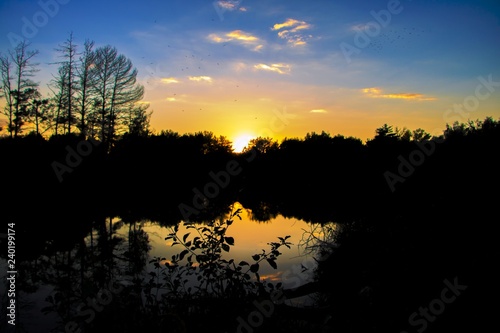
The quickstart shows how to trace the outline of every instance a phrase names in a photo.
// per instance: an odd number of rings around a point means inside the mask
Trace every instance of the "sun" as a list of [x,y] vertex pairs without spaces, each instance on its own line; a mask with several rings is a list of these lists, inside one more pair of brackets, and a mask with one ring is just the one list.
[[241,153],[246,146],[248,145],[249,141],[255,138],[256,137],[250,134],[238,134],[234,139],[232,144],[233,150],[233,151],[237,153]]

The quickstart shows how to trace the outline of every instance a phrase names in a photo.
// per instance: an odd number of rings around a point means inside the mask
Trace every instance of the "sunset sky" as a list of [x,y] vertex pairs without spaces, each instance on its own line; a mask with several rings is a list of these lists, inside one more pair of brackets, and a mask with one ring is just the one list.
[[72,32],[77,43],[82,46],[85,39],[95,40],[97,46],[111,44],[132,61],[139,71],[139,80],[146,88],[145,99],[153,113],[150,126],[157,131],[168,129],[182,133],[207,130],[234,140],[241,136],[270,136],[278,140],[288,137],[302,137],[312,131],[358,137],[363,140],[373,137],[375,129],[385,123],[411,129],[422,128],[434,134],[445,128],[445,124],[490,116],[500,119],[500,0],[446,1],[442,0],[368,1],[349,0],[325,1],[270,0],[252,1],[195,1],[65,0],[19,1],[0,0],[0,52],[5,53],[17,38],[26,37],[40,53],[37,59],[41,70],[37,76],[42,92],[49,94],[46,85],[58,67],[48,64],[57,60],[55,49]]

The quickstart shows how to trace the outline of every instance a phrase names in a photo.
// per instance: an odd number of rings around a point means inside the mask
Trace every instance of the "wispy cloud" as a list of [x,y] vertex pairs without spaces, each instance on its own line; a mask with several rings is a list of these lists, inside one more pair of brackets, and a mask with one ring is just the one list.
[[231,11],[236,9],[239,3],[239,1],[217,1],[217,5],[220,7]]
[[236,62],[232,64],[232,67],[235,72],[240,72],[247,69],[248,67],[248,65],[244,62],[239,61],[241,62]]
[[373,98],[377,98],[400,99],[413,100],[422,101],[432,101],[438,99],[434,97],[425,96],[424,94],[416,93],[383,93],[383,89],[376,87],[369,88],[365,88],[361,91],[368,96]]
[[312,35],[303,33],[303,30],[308,30],[312,28],[310,24],[304,21],[300,21],[295,19],[288,18],[285,22],[281,23],[274,24],[271,30],[275,31],[279,31],[278,36],[294,46],[305,45],[308,38],[312,38]]
[[258,70],[271,71],[281,74],[286,74],[290,73],[291,69],[290,65],[284,64],[273,64],[269,65],[261,63],[259,64],[254,65],[254,68]]
[[186,97],[189,95],[183,94],[174,94],[174,96],[167,97],[164,99],[166,102],[175,103],[179,103],[186,102]]
[[257,52],[261,50],[264,46],[263,44],[258,44],[260,45],[255,46],[252,50]]
[[352,25],[349,29],[350,31],[359,32],[365,31],[369,26],[369,24],[354,24],[356,25]]
[[217,43],[234,42],[250,47],[253,51],[258,51],[263,48],[263,44],[259,38],[249,33],[247,33],[241,30],[234,30],[223,35],[215,33],[210,34],[207,38],[211,41]]
[[288,28],[301,23],[302,22],[294,19],[292,19],[288,18],[285,22],[281,23],[274,24],[272,30],[279,30],[283,28]]
[[327,113],[327,110],[323,109],[314,109],[309,111],[311,113]]
[[161,78],[160,80],[161,82],[166,84],[179,83],[179,80],[173,77],[170,77],[166,78]]
[[244,12],[248,10],[247,9],[246,7],[241,7],[240,5],[242,2],[242,0],[226,0],[222,1],[218,1],[217,0],[216,5],[225,10],[231,11],[235,11],[236,10]]
[[258,41],[258,38],[249,34],[246,33],[241,30],[235,30],[226,34],[226,35],[229,39],[230,40],[238,40],[248,42],[253,42]]
[[189,80],[191,81],[202,82],[207,82],[211,83],[212,82],[212,78],[208,76],[189,76]]

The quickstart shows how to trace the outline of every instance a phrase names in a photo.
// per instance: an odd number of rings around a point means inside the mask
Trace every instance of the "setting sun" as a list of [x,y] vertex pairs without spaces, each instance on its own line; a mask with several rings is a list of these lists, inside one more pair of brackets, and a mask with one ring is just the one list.
[[232,144],[234,152],[238,153],[242,152],[244,148],[248,145],[249,141],[255,138],[256,137],[250,134],[239,134],[241,135],[237,135],[233,141],[233,144]]

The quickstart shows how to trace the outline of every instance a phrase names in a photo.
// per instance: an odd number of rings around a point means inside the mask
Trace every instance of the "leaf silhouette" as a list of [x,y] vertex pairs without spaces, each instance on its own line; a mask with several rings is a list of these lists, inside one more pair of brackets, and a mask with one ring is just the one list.
[[230,245],[234,245],[234,238],[232,237],[224,237],[225,241]]
[[270,265],[272,268],[277,269],[277,265],[275,261],[271,259],[267,259],[267,261]]
[[257,263],[250,266],[250,271],[254,273],[257,273],[259,269],[259,264]]
[[179,255],[179,260],[182,260],[186,254],[190,253],[189,252],[188,250],[183,250]]

